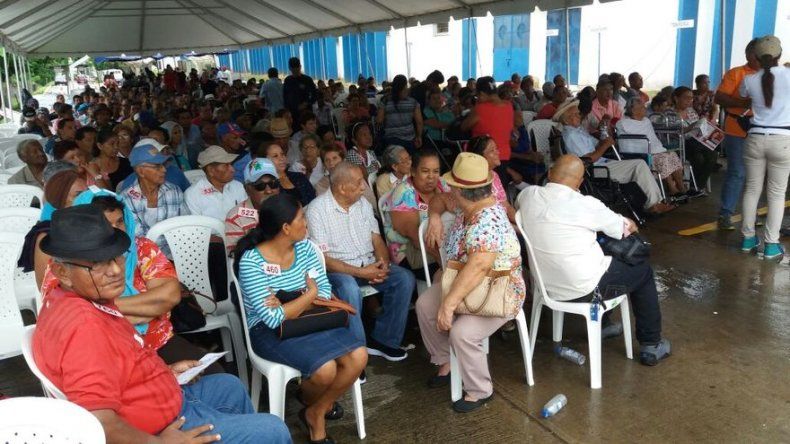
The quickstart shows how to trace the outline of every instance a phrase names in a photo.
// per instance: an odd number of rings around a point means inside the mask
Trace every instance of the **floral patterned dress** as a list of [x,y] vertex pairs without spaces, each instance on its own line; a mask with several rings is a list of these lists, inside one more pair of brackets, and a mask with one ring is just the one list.
[[[134,237],[137,253],[137,265],[134,275],[133,287],[139,292],[145,292],[147,288],[147,282],[156,279],[170,278],[177,279],[176,269],[154,242],[144,237]],[[159,350],[173,335],[173,329],[170,319],[170,313],[168,312],[150,321],[145,327],[138,325],[134,326],[139,330],[144,329],[143,337],[145,346],[152,350]],[[50,291],[59,285],[59,282],[48,266],[42,284],[41,293],[45,299]]]
[[514,317],[518,314],[526,295],[526,285],[523,278],[522,269],[521,249],[515,232],[502,205],[495,204],[480,210],[467,224],[462,217],[457,217],[453,226],[448,232],[444,246],[445,252],[448,259],[466,263],[470,254],[478,252],[496,253],[496,258],[492,267],[493,271],[511,270],[510,282],[507,296],[510,316]]
[[[428,218],[428,202],[424,202],[420,197],[412,182],[412,178],[409,177],[396,185],[384,200],[382,208],[383,212],[383,223],[391,260],[396,264],[400,264],[406,256],[407,249],[410,243],[410,240],[396,231],[393,227],[392,223],[391,212],[398,212],[419,211],[420,223]],[[437,184],[436,192],[443,193],[449,192],[450,188],[442,178]],[[414,246],[419,252],[419,246]]]

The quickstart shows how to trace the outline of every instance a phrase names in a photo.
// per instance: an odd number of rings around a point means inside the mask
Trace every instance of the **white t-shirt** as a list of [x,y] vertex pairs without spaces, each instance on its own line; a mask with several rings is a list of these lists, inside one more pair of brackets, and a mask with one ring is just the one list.
[[619,135],[642,135],[647,137],[647,143],[643,140],[622,139],[618,140],[618,148],[621,153],[640,153],[647,154],[649,145],[650,154],[662,153],[666,151],[661,142],[656,135],[650,120],[646,117],[640,120],[625,117],[617,122],[616,127]]
[[[754,116],[751,120],[753,125],[772,127],[790,127],[790,68],[782,66],[772,67],[771,71],[774,75],[774,83],[773,87],[774,93],[773,102],[770,108],[766,107],[762,89],[761,81],[763,73],[762,69],[756,73],[746,76],[740,85],[739,90],[740,96],[752,98],[752,109]],[[748,132],[755,133],[790,135],[790,129],[752,127]]]
[[214,218],[224,222],[226,216],[229,210],[247,199],[248,197],[243,185],[239,182],[235,180],[225,184],[221,192],[210,183],[207,178],[203,178],[188,188],[184,193],[184,200],[192,215],[202,215]]

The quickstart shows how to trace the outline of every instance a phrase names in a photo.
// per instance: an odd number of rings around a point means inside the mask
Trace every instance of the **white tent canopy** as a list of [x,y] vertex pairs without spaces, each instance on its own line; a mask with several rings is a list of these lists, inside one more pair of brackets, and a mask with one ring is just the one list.
[[531,11],[536,7],[545,10],[590,5],[594,0],[400,0],[392,2],[383,0],[55,0],[0,0],[0,38],[7,49],[30,56],[66,56],[127,54],[178,54],[193,50],[201,52],[232,50],[260,45],[289,43],[317,37],[378,30],[446,21],[451,17],[458,19],[492,14],[510,14]]

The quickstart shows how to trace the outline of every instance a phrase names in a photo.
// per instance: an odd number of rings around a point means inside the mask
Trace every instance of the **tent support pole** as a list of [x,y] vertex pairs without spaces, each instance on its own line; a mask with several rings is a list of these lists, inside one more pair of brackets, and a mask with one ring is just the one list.
[[361,51],[361,43],[362,33],[358,31],[357,36],[357,43],[358,55],[357,60],[358,58],[358,75],[357,77],[362,74],[362,70]]
[[28,82],[30,86],[31,84],[31,94],[33,93],[32,88],[32,84],[33,84],[30,70],[30,66],[29,59],[27,58],[25,59],[26,65],[26,73],[28,78]]
[[411,77],[411,68],[410,55],[408,37],[408,27],[406,23],[404,23],[404,40],[406,61],[407,73],[407,79]]
[[727,4],[726,0],[721,0],[720,16],[721,24],[720,30],[721,50],[720,48],[721,56],[721,73],[722,77],[726,70],[726,35],[727,17],[726,8]]
[[19,66],[16,54],[13,54],[13,59],[16,79],[17,87],[17,96],[20,108],[20,113],[25,105],[22,102],[22,97],[21,93],[22,87],[20,74],[19,70]]
[[3,66],[4,70],[4,75],[6,82],[6,88],[7,108],[10,112],[11,119],[8,120],[13,120],[13,113],[11,93],[10,84],[10,80],[8,68],[8,58],[9,52],[4,48]]
[[6,106],[7,101],[6,100],[6,94],[3,90],[2,83],[2,79],[0,79],[0,107],[2,107],[2,114],[6,122],[10,121],[9,120],[7,111]]
[[569,86],[571,83],[571,78],[570,71],[571,73],[570,64],[570,45],[569,22],[569,8],[565,7],[565,23],[566,53],[566,81]]

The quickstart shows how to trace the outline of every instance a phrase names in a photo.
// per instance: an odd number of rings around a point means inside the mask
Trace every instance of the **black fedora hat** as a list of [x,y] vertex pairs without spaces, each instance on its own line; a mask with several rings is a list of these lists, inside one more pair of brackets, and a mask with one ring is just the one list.
[[40,247],[43,252],[53,257],[68,259],[78,259],[95,262],[106,261],[122,255],[130,246],[130,239],[124,231],[112,227],[106,219],[101,209],[94,205],[90,204],[59,209],[55,211],[52,216],[50,233],[42,239]]

